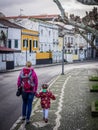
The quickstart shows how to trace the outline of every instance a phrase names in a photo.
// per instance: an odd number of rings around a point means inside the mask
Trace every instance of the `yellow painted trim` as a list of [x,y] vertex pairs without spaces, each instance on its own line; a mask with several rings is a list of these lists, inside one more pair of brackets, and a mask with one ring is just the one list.
[[47,59],[52,58],[52,53],[42,52],[44,53],[36,53],[36,59]]
[[26,33],[26,35],[29,34],[34,34],[38,35],[40,33],[37,31],[25,29],[22,29],[22,33]]

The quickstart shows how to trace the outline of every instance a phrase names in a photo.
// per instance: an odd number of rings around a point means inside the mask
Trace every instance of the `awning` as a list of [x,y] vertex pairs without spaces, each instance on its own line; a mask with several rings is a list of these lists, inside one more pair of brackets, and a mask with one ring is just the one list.
[[14,52],[15,50],[10,48],[4,47],[0,47],[0,52]]

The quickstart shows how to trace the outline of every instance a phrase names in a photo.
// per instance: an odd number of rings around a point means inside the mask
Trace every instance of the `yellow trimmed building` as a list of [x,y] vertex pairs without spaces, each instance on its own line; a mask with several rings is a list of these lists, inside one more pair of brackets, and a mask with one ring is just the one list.
[[41,53],[36,53],[36,64],[51,64],[52,62],[52,53],[50,52],[41,52],[43,53],[39,52]]
[[22,42],[22,44],[21,48],[22,46],[21,50],[23,51],[27,51],[30,52],[30,53],[39,51],[39,44],[38,46],[39,40],[39,32],[38,31],[34,31],[26,29],[22,29],[21,35],[22,37],[21,41],[22,40],[21,44]]

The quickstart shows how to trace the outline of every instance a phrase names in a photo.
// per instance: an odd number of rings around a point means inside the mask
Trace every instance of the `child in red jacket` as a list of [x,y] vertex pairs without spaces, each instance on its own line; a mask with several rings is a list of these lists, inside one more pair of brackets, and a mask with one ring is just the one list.
[[51,91],[47,90],[48,86],[47,84],[43,84],[42,87],[42,91],[40,92],[38,93],[40,94],[36,93],[36,97],[41,99],[41,103],[40,101],[41,105],[41,106],[43,110],[43,119],[45,122],[46,124],[48,121],[48,113],[50,106],[51,102],[50,101],[51,99],[54,100],[56,99],[54,95],[53,95]]

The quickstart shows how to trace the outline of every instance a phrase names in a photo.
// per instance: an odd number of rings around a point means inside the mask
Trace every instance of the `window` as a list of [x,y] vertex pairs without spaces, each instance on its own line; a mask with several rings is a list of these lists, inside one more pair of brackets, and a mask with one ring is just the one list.
[[71,50],[71,53],[73,53],[73,50]]
[[28,41],[29,40],[25,39],[23,41],[23,47],[26,47],[24,48],[28,47]]
[[33,47],[36,48],[38,47],[38,41],[37,40],[33,40]]
[[11,39],[9,39],[8,42],[8,48],[11,48]]
[[17,48],[18,48],[18,40],[15,40],[14,43],[14,47]]
[[25,40],[23,40],[23,47],[25,47]]
[[98,38],[96,38],[95,43],[97,47],[98,45]]
[[43,44],[41,44],[40,52],[41,51],[43,51]]
[[41,36],[43,36],[43,29],[41,29]]
[[6,61],[6,54],[2,54],[2,61]]
[[73,44],[73,38],[71,36],[71,44]]
[[65,38],[65,44],[67,41],[66,36]]
[[70,37],[68,37],[68,43],[70,43]]
[[75,49],[75,53],[77,56],[77,49]]
[[49,38],[51,35],[51,31],[49,31]]

